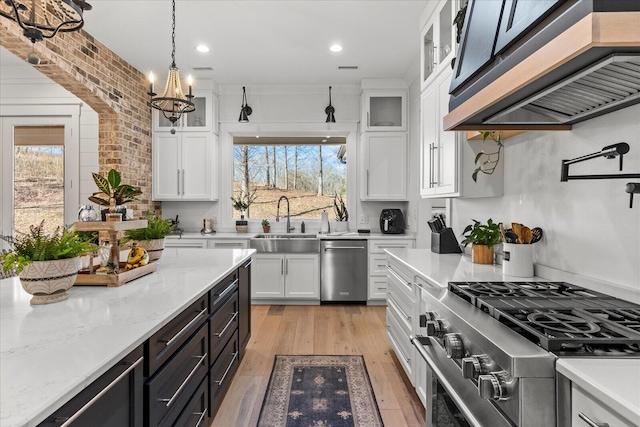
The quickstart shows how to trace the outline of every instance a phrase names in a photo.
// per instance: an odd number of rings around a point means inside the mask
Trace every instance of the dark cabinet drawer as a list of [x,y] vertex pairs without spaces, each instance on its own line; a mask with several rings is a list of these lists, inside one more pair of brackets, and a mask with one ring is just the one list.
[[206,376],[178,417],[170,424],[162,422],[159,427],[206,427],[209,423],[208,408],[209,402],[208,385],[208,376]]
[[237,369],[239,365],[239,350],[238,333],[236,331],[224,348],[212,367],[209,374],[210,388],[210,418],[214,417]]
[[208,311],[208,299],[206,294],[205,294],[163,327],[145,342],[145,375],[149,377],[153,376],[157,369],[171,357],[193,334],[198,328],[204,324],[207,319]]
[[209,327],[209,352],[211,365],[217,358],[230,337],[238,329],[238,316],[239,312],[238,301],[238,291],[232,293],[230,297],[223,304],[210,318]]
[[42,422],[39,426],[54,427],[68,426],[77,427],[142,427],[143,423],[143,348],[140,346],[124,358],[57,411]]
[[208,329],[205,325],[178,351],[174,355],[153,377],[148,380],[145,386],[145,393],[147,405],[148,426],[158,426],[161,422],[165,425],[171,425],[178,416],[200,383],[206,375],[208,370]]
[[209,292],[210,305],[210,309],[209,313],[215,313],[231,294],[238,289],[238,282],[237,271],[230,274],[213,287]]
[[238,269],[239,287],[238,291],[239,307],[239,321],[238,325],[240,350],[240,358],[244,357],[244,350],[249,341],[251,334],[250,326],[251,324],[251,268],[252,258]]

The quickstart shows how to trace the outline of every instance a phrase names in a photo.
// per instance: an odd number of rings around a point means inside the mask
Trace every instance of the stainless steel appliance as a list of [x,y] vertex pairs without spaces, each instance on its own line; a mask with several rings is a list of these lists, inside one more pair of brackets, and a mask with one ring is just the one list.
[[421,288],[420,311],[420,334],[412,337],[412,342],[428,366],[426,384],[428,426],[474,426],[563,427],[567,425],[562,415],[569,411],[568,407],[557,406],[555,363],[558,357],[640,357],[640,306],[563,282],[450,282],[447,288]]
[[342,240],[321,240],[321,302],[359,302],[366,303],[367,298],[368,276],[367,266],[368,256],[368,240],[356,240],[344,239]]
[[402,234],[404,231],[405,223],[403,214],[400,209],[383,209],[380,216],[380,228],[382,233],[387,234]]

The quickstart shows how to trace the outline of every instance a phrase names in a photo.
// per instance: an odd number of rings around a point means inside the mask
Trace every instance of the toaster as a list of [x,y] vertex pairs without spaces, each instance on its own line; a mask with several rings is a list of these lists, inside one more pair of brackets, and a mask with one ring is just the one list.
[[401,234],[404,232],[405,224],[403,213],[400,209],[383,209],[380,216],[380,228],[382,233],[387,234]]

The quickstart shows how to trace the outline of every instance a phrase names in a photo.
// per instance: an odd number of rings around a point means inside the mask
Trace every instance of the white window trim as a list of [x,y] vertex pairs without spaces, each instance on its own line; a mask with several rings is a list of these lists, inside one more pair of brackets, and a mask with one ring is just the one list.
[[[220,226],[225,229],[235,229],[235,220],[232,216],[231,206],[233,171],[233,141],[234,137],[256,136],[307,137],[323,135],[346,138],[347,149],[349,161],[347,165],[347,208],[350,213],[349,225],[351,229],[356,226],[358,216],[357,211],[358,203],[356,202],[358,185],[357,180],[357,133],[358,127],[357,123],[331,124],[317,123],[222,123],[220,127],[220,154],[219,159],[220,183],[219,213],[218,217]],[[309,226],[319,228],[320,220],[305,219],[305,223]],[[262,219],[249,219],[250,223],[259,223]]]

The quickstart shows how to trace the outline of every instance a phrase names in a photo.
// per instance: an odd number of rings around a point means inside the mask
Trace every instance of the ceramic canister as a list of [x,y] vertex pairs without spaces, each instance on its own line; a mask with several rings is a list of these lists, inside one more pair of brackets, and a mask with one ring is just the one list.
[[520,277],[531,277],[534,275],[533,260],[533,250],[534,244],[525,244],[503,243],[503,274],[506,275]]

